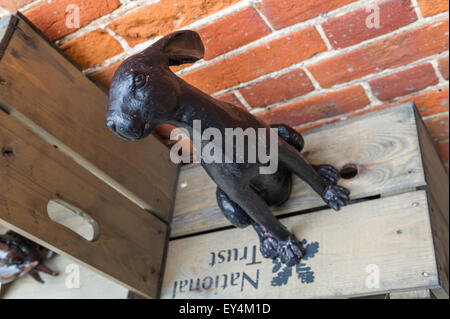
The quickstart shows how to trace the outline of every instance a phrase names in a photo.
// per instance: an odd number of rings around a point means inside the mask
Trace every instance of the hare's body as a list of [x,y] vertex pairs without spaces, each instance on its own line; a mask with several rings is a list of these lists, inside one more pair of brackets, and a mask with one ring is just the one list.
[[[158,125],[168,123],[188,130],[192,137],[194,133],[202,135],[208,128],[213,128],[225,137],[228,129],[254,129],[257,143],[253,146],[267,150],[272,141],[268,137],[277,129],[278,134],[275,138],[278,148],[276,155],[278,169],[272,174],[262,174],[261,170],[265,165],[258,161],[249,161],[247,152],[243,162],[207,162],[202,157],[201,165],[217,185],[217,197],[218,203],[224,214],[232,224],[238,227],[253,225],[261,240],[261,251],[265,257],[279,258],[288,265],[297,264],[302,256],[302,246],[295,238],[271,213],[270,205],[280,205],[288,199],[291,189],[291,172],[303,179],[332,207],[337,210],[348,200],[348,191],[337,185],[338,173],[333,167],[325,165],[312,167],[302,156],[299,151],[303,148],[303,137],[293,129],[285,125],[269,125],[258,119],[248,112],[233,105],[215,99],[188,84],[170,71],[169,66],[196,61],[203,56],[203,46],[198,35],[191,31],[180,31],[168,35],[141,53],[126,60],[119,68],[114,76],[110,91],[110,102],[107,118],[107,126],[117,135],[128,140],[136,140],[144,138]],[[201,120],[201,128],[196,132],[194,120]],[[213,141],[204,140],[201,144],[201,150]],[[220,146],[224,155],[227,150],[223,142]],[[238,149],[231,149],[237,154]]]

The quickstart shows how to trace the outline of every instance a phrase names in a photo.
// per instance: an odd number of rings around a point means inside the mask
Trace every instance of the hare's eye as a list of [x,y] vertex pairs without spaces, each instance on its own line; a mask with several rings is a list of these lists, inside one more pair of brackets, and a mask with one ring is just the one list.
[[134,77],[134,84],[136,88],[139,88],[145,85],[146,81],[146,76],[142,74],[139,74]]

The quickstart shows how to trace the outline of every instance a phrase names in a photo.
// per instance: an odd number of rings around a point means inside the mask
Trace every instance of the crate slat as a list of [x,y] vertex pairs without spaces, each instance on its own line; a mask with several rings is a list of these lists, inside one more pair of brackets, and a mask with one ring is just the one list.
[[[343,298],[381,294],[399,290],[419,290],[425,288],[436,288],[440,285],[437,271],[429,217],[426,191],[417,191],[355,204],[345,207],[339,212],[327,210],[285,218],[281,220],[299,238],[307,240],[306,248],[310,257],[303,261],[300,267],[280,268],[270,260],[261,257],[258,238],[253,229],[232,229],[170,241],[167,262],[162,290],[162,298]],[[379,270],[379,286],[373,278]],[[235,261],[234,248],[238,254]]]

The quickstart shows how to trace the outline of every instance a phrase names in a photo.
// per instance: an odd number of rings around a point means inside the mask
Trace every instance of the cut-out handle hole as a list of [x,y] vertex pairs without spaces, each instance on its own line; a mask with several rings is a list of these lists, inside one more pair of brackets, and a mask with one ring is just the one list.
[[346,179],[351,179],[357,176],[358,172],[358,168],[357,167],[355,164],[347,164],[340,170],[340,174],[341,178]]
[[80,209],[60,199],[53,199],[48,202],[47,207],[47,213],[50,219],[55,222],[60,224],[68,228],[84,238],[89,241],[93,242],[97,240],[100,234],[100,229],[98,223],[86,213]]

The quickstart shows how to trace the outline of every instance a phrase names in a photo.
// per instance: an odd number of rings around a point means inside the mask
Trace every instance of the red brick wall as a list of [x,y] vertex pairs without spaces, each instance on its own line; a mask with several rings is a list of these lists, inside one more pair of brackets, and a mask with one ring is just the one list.
[[[206,46],[206,58],[194,64],[173,69],[187,81],[218,98],[234,103],[271,123],[285,122],[301,131],[414,99],[437,145],[438,151],[448,168],[448,105],[449,99],[448,0],[192,0],[37,0],[0,0],[0,5],[9,10],[21,9],[43,32],[84,68],[87,75],[108,88],[114,71],[123,59],[143,49],[165,34],[183,28],[198,30]],[[80,28],[67,27],[66,21],[71,13],[65,10],[70,3],[80,7]],[[373,22],[374,4],[379,14],[379,27],[369,28],[366,21]],[[168,137],[169,126],[159,130],[162,136]]]

